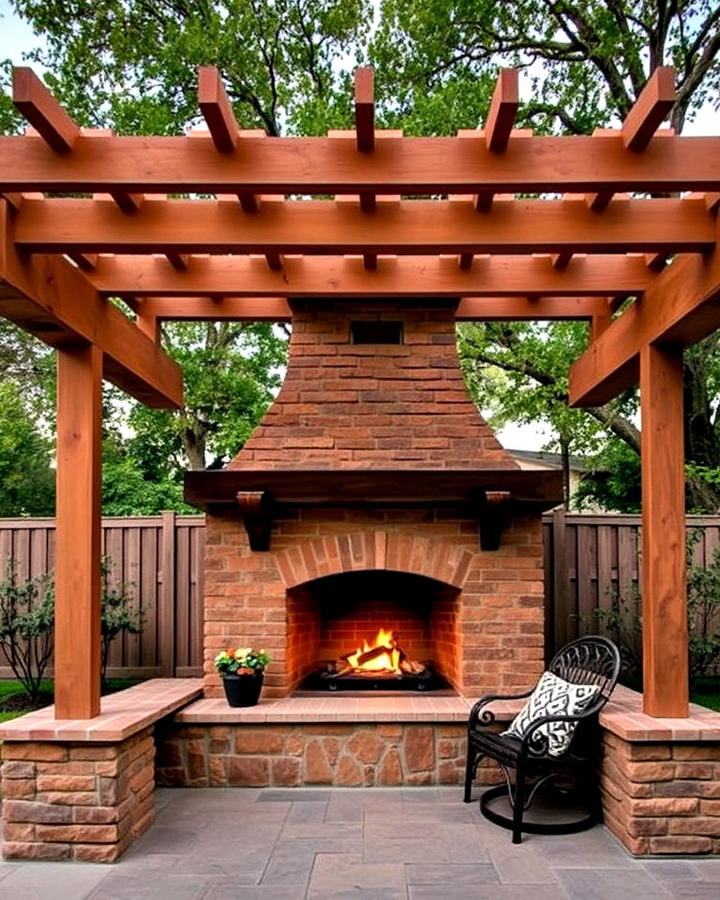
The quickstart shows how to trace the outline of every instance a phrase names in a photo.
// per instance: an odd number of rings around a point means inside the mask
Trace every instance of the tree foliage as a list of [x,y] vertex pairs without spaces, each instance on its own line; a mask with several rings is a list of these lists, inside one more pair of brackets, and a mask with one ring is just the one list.
[[[380,124],[415,134],[452,134],[459,128],[474,128],[486,118],[498,65],[518,65],[525,74],[524,96],[516,124],[544,133],[579,134],[622,121],[657,65],[676,66],[678,98],[671,121],[678,132],[703,104],[720,104],[720,8],[714,0],[602,0],[575,3],[558,0],[385,0],[379,6],[367,0],[12,0],[12,5],[45,40],[32,56],[46,68],[50,85],[82,125],[111,126],[121,133],[174,134],[199,121],[196,97],[197,65],[212,64],[221,70],[240,126],[279,133],[315,134],[352,125],[352,70],[359,61],[375,64]],[[282,351],[282,339],[267,326],[169,325],[165,330],[166,346],[186,370],[187,406],[176,414],[121,407],[133,436],[114,422],[114,455],[106,475],[107,509],[130,509],[144,491],[148,504],[169,502],[182,467],[219,464],[239,447],[270,400]],[[636,400],[628,396],[586,413],[566,409],[566,369],[586,344],[583,326],[516,325],[467,327],[459,337],[465,370],[478,401],[491,407],[496,421],[542,421],[552,426],[560,452],[589,456],[593,470],[585,485],[586,498],[624,508],[636,502],[638,432],[633,423]],[[713,339],[686,355],[687,449],[692,468],[690,505],[698,510],[720,506],[720,433],[717,418],[720,364]],[[6,98],[0,101],[0,129],[15,130],[18,120]],[[155,500],[144,484],[161,485]]]

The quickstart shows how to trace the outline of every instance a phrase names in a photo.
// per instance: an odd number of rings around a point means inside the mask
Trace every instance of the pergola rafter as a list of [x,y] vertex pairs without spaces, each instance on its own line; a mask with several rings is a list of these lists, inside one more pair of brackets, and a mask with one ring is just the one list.
[[[60,349],[59,482],[58,533],[82,535],[77,552],[66,539],[67,558],[58,578],[60,654],[68,669],[59,668],[58,715],[91,715],[97,706],[96,685],[87,673],[94,663],[85,658],[73,686],[67,654],[71,627],[88,647],[97,631],[98,575],[92,557],[99,524],[97,404],[100,372],[145,401],[171,405],[181,402],[179,374],[159,348],[159,322],[176,320],[292,321],[293,303],[304,298],[456,298],[456,320],[588,320],[591,344],[571,373],[571,399],[578,405],[605,402],[640,376],[643,414],[646,711],[676,717],[687,713],[682,472],[681,348],[720,325],[720,270],[716,213],[720,204],[720,137],[684,137],[659,129],[674,101],[674,71],[659,67],[620,128],[575,137],[541,137],[513,128],[519,100],[517,72],[502,69],[484,127],[452,137],[413,138],[376,128],[373,70],[359,69],[355,78],[355,129],[317,138],[274,138],[239,126],[217,70],[206,66],[199,73],[198,100],[206,127],[178,137],[127,137],[80,128],[28,69],[15,73],[15,102],[34,129],[23,137],[0,137],[0,193],[4,196],[0,253],[0,311]],[[126,300],[138,317],[132,322],[107,300],[116,295]],[[632,195],[689,191],[690,196],[641,199]],[[41,192],[68,192],[92,197],[46,198]],[[657,550],[670,522],[670,549]],[[89,443],[75,440],[82,429],[91,431]],[[82,600],[69,609],[73,590]],[[672,679],[663,659],[674,660]]]

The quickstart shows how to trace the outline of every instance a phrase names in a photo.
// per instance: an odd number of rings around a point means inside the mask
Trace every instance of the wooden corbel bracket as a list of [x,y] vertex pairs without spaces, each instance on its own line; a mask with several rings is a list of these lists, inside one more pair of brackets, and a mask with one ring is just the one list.
[[511,499],[511,493],[507,491],[483,491],[478,495],[479,515],[479,526],[480,546],[483,551],[497,551],[500,546],[502,532],[505,522],[505,515]]
[[272,525],[272,499],[270,493],[266,491],[241,491],[236,494],[241,517],[248,536],[250,548],[254,551],[269,551]]

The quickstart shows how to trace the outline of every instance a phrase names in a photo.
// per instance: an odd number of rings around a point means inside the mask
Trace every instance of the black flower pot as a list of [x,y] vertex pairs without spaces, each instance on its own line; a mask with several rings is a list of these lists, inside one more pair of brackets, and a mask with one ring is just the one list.
[[253,674],[223,674],[223,683],[228,705],[235,708],[253,706],[257,704],[260,696],[264,678],[264,672],[257,672]]

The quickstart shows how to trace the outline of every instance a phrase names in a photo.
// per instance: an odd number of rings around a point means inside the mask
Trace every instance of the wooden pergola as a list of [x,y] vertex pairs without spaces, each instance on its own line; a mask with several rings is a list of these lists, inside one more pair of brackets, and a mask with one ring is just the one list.
[[[356,72],[355,129],[316,138],[272,138],[239,128],[216,69],[200,69],[198,103],[207,127],[179,137],[129,137],[80,128],[28,68],[14,72],[14,103],[31,126],[23,136],[0,137],[0,313],[58,350],[56,642],[56,717],[89,719],[99,714],[101,382],[104,377],[148,405],[172,408],[182,404],[182,373],[160,347],[158,323],[164,320],[290,320],[292,298],[458,297],[457,320],[582,319],[590,321],[591,345],[570,371],[570,400],[576,406],[602,404],[640,379],[642,413],[644,705],[650,715],[679,718],[688,715],[687,635],[685,578],[682,350],[720,325],[720,261],[717,215],[720,193],[720,137],[683,137],[658,129],[674,103],[674,70],[658,68],[621,128],[588,136],[544,137],[514,128],[519,83],[514,69],[501,71],[485,127],[448,137],[414,138],[375,128],[372,69]],[[137,315],[132,320],[108,299],[120,296]],[[522,200],[524,194],[556,195]]]

